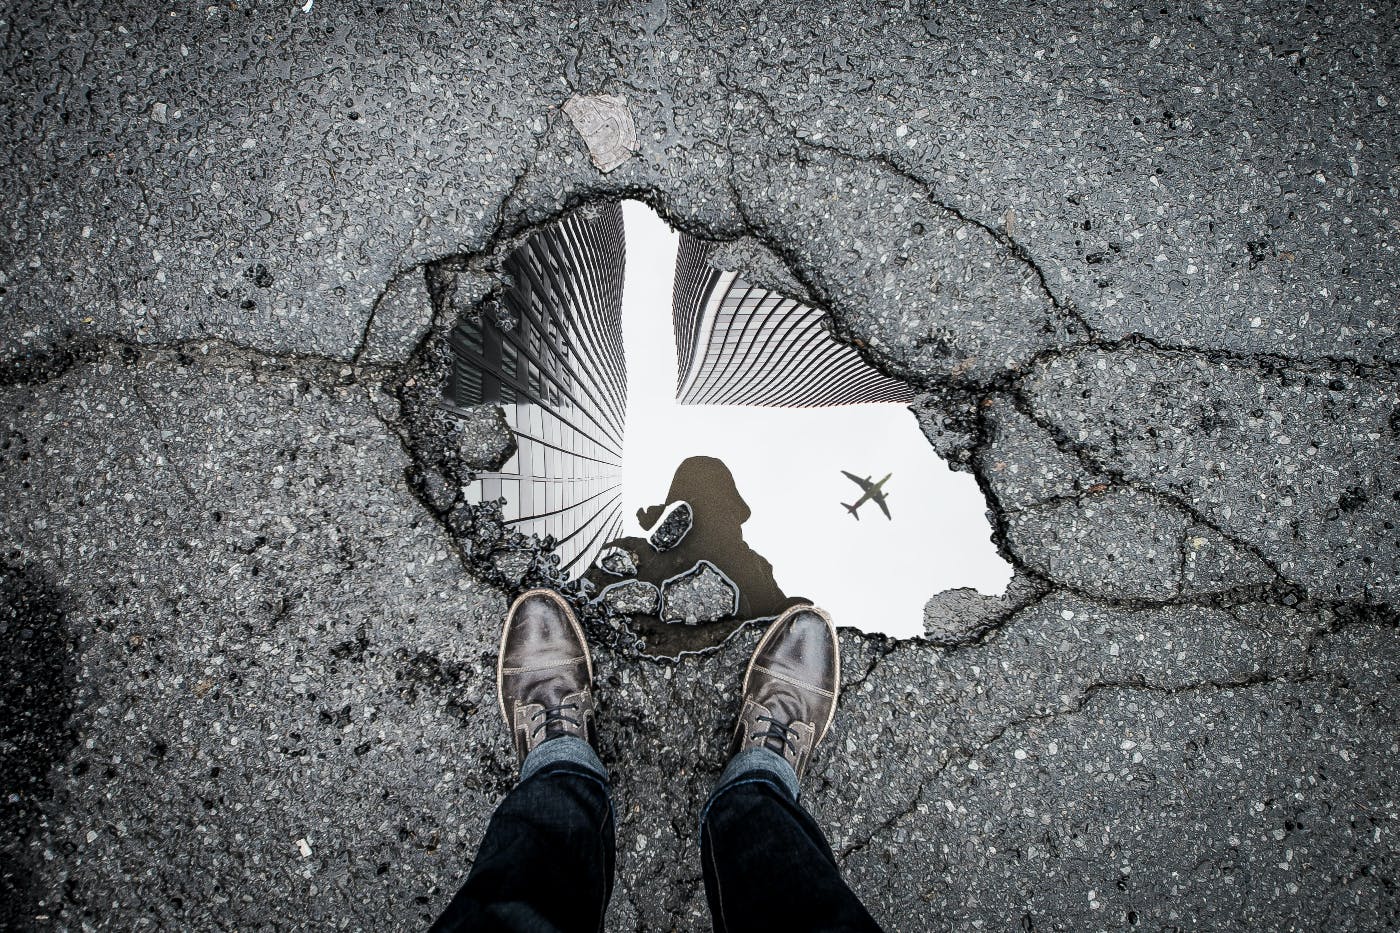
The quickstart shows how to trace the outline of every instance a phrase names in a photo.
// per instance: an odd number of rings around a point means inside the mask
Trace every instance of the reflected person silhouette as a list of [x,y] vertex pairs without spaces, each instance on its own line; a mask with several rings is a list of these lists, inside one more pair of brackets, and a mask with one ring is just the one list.
[[[694,515],[693,526],[676,548],[658,553],[644,537],[626,537],[608,543],[630,552],[637,558],[637,579],[660,586],[668,579],[689,570],[700,560],[708,560],[730,578],[740,591],[736,618],[694,625],[668,624],[651,615],[635,615],[632,622],[645,639],[649,651],[671,654],[715,645],[746,620],[776,616],[788,607],[808,600],[785,595],[774,577],[771,563],[745,543],[742,528],[752,511],[739,492],[732,473],[722,459],[706,456],[692,456],[683,461],[675,472],[665,502],[638,511],[638,520],[644,529],[652,530],[667,507],[682,499],[691,505]],[[600,588],[618,580],[595,567],[586,576]]]

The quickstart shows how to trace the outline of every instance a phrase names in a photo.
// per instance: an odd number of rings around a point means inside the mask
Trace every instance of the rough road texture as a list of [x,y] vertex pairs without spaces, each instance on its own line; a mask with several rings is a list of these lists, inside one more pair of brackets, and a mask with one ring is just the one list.
[[[316,5],[26,9],[4,13],[5,247],[0,256],[5,702],[4,923],[37,929],[417,929],[460,884],[491,808],[511,784],[512,762],[493,699],[493,646],[506,595],[463,569],[471,546],[439,520],[453,494],[432,470],[444,443],[404,421],[441,344],[421,265],[451,255],[473,295],[492,287],[493,259],[514,237],[586,200],[637,195],[690,232],[733,240],[752,277],[831,310],[838,331],[927,393],[916,412],[932,444],[980,478],[1023,598],[995,608],[966,597],[939,602],[939,643],[844,636],[846,692],[805,794],[857,890],[889,929],[1383,929],[1400,923],[1396,798],[1400,669],[1394,604],[1400,558],[1396,177],[1400,15],[1392,5],[1313,8],[966,4],[927,12],[795,4],[515,5],[347,9]],[[707,924],[693,832],[699,805],[719,768],[750,630],[711,654],[666,664],[599,647],[603,757],[615,769],[620,861],[612,929],[703,929]],[[603,177],[559,107],[574,93],[625,96],[638,126],[640,154]]]

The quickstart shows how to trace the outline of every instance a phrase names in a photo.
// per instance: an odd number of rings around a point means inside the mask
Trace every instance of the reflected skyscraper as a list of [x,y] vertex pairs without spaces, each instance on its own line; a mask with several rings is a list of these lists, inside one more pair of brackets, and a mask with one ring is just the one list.
[[626,405],[626,372],[621,331],[625,244],[621,206],[615,204],[576,213],[533,235],[506,260],[503,269],[512,282],[501,295],[501,319],[462,320],[452,334],[454,365],[448,381],[447,403],[462,406],[490,403],[500,405],[517,438],[518,450],[499,471],[479,474],[466,492],[469,502],[505,499],[504,515],[511,528],[526,534],[553,535],[562,567],[579,571],[591,561],[601,544],[621,534],[621,474]]
[[681,234],[673,290],[673,314],[678,364],[677,399],[686,404],[784,406],[824,406],[867,403],[909,403],[914,399],[912,387],[869,366],[854,348],[832,337],[824,313],[778,294],[749,284],[732,272],[716,268],[709,263],[710,243]]

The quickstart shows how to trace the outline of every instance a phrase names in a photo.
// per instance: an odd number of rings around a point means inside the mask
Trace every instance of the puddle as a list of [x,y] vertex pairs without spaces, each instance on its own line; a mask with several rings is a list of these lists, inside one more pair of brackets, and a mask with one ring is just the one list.
[[[797,600],[817,602],[841,624],[906,638],[923,632],[925,604],[933,594],[963,586],[999,596],[1012,575],[991,544],[985,501],[971,474],[952,472],[928,444],[908,406],[911,388],[866,365],[854,349],[829,336],[821,313],[708,264],[706,243],[676,234],[644,204],[629,201],[569,219],[536,235],[508,261],[505,324],[463,322],[452,338],[456,360],[451,389],[458,404],[499,403],[517,436],[520,450],[498,472],[478,474],[466,494],[471,503],[504,498],[507,525],[527,535],[553,536],[562,568],[628,612],[651,653],[668,654],[714,645],[746,619],[772,616]],[[672,549],[658,550],[649,540],[681,503],[691,508],[690,527]],[[889,513],[863,494],[862,484],[889,476],[879,489]],[[622,577],[596,566],[606,552]]]

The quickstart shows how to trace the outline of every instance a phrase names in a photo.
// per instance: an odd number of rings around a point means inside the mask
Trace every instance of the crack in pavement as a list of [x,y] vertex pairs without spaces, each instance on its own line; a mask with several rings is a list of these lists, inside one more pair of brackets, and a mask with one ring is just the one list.
[[[1294,371],[1333,375],[1340,371],[1362,378],[1378,375],[1400,377],[1400,363],[1383,360],[1363,361],[1348,357],[1322,354],[1295,357],[1271,352],[1242,352],[1220,347],[1176,344],[1135,331],[1109,340],[1100,335],[1073,302],[1058,295],[1029,249],[1005,230],[974,217],[939,194],[933,184],[888,155],[877,152],[861,155],[831,143],[802,137],[794,130],[784,134],[802,150],[825,152],[858,165],[875,164],[921,189],[934,207],[989,235],[1033,275],[1045,300],[1056,309],[1072,317],[1084,332],[1082,340],[1055,344],[1032,354],[1018,372],[1010,370],[992,379],[949,378],[935,374],[923,374],[923,380],[902,373],[898,376],[920,388],[941,387],[993,391],[1011,388],[1044,363],[1087,348],[1109,352],[1122,349],[1146,349],[1162,353],[1178,353],[1215,361],[1235,363],[1268,373],[1283,367]],[[830,297],[803,270],[804,263],[773,238],[764,236],[749,213],[732,177],[726,176],[731,197],[743,220],[747,233],[780,258],[788,272],[808,291],[814,303],[831,313],[834,305]],[[754,89],[732,85],[720,80],[731,93],[754,102],[765,111],[775,132],[782,132],[784,125],[769,101]],[[863,340],[853,344],[843,319],[832,332],[844,342],[854,346],[876,369],[889,373],[889,364],[871,354]],[[735,156],[732,135],[726,142],[731,161]]]
[[1031,420],[1049,436],[1057,449],[1072,456],[1082,464],[1088,472],[1106,475],[1114,486],[1128,489],[1157,500],[1181,512],[1197,524],[1206,527],[1259,561],[1280,580],[1288,579],[1275,562],[1262,552],[1256,545],[1219,526],[1182,496],[1154,487],[1142,484],[1105,460],[1100,459],[1071,437],[1058,425],[1037,415],[1032,401],[1017,384],[1009,395],[1018,412]]
[[147,398],[142,390],[138,380],[132,380],[131,385],[133,394],[141,405],[148,420],[155,431],[158,442],[165,454],[163,466],[173,475],[192,505],[198,509],[200,500],[184,473],[178,466],[170,447],[163,436],[165,429],[162,427],[155,408]]
[[859,840],[843,846],[837,855],[837,862],[844,866],[847,860],[870,846],[883,834],[917,811],[928,788],[955,764],[976,759],[980,754],[999,742],[1010,732],[1031,724],[1052,721],[1083,712],[1099,694],[1114,691],[1151,693],[1170,696],[1199,692],[1223,692],[1272,686],[1284,683],[1301,684],[1330,678],[1326,675],[1316,675],[1305,669],[1299,672],[1277,673],[1259,672],[1238,678],[1223,680],[1205,680],[1179,685],[1157,684],[1144,679],[1095,681],[1085,685],[1069,704],[1056,709],[1032,713],[1005,723],[984,739],[971,744],[959,744],[951,750],[944,749],[946,756],[936,769],[921,779],[909,804],[885,818],[869,833]]
[[311,353],[271,351],[221,338],[201,337],[175,341],[143,343],[112,335],[71,337],[52,345],[41,352],[29,352],[0,361],[0,388],[42,386],[61,377],[74,367],[114,355],[125,365],[132,365],[149,354],[174,356],[181,364],[194,363],[229,370],[251,367],[256,371],[275,371],[279,368],[293,370],[308,381],[325,387],[380,383],[393,378],[400,364],[355,364],[351,360]]
[[[1341,369],[1360,377],[1380,373],[1400,377],[1400,363],[1384,360],[1364,361],[1346,357],[1323,354],[1295,357],[1277,353],[1261,352],[1249,353],[1218,347],[1171,343],[1140,332],[1132,332],[1110,340],[1102,337],[1072,301],[1060,297],[1051,286],[1043,269],[1026,247],[1005,230],[982,221],[940,196],[931,182],[901,165],[891,156],[877,151],[863,156],[833,144],[799,136],[794,132],[791,138],[804,147],[826,151],[853,161],[877,164],[922,189],[934,206],[989,234],[1030,270],[1038,281],[1045,297],[1052,305],[1070,315],[1085,329],[1085,339],[1073,344],[1059,344],[1040,352],[1048,358],[1087,347],[1107,350],[1144,346],[1162,352],[1174,352],[1200,356],[1219,361],[1229,361],[1267,370],[1280,366],[1329,374]],[[1033,363],[1026,366],[1026,371],[1035,367]],[[1033,362],[1041,362],[1039,353]],[[747,94],[759,96],[751,90]]]
[[970,215],[938,194],[930,182],[906,169],[890,157],[881,153],[875,153],[862,157],[832,144],[798,136],[794,133],[792,138],[803,147],[832,153],[852,162],[877,164],[899,177],[903,178],[923,190],[930,204],[968,225],[980,229],[1007,250],[1010,255],[1031,271],[1043,296],[1053,307],[1072,318],[1084,332],[1084,340],[1079,342],[1093,344],[1096,340],[1095,329],[1072,302],[1057,295],[1044,271],[1025,246],[1018,241],[1005,229],[996,227]]

